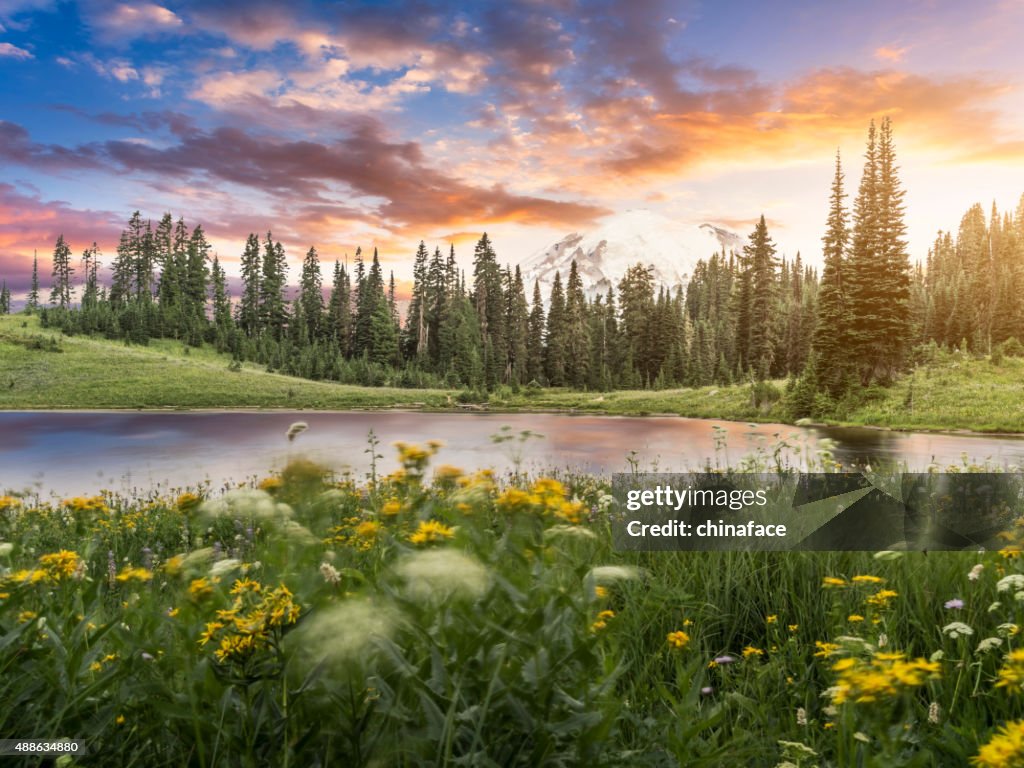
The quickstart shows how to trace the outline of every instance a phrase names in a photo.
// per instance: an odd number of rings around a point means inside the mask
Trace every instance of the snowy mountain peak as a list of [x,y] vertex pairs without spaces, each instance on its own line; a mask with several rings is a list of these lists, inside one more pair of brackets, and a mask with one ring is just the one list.
[[609,286],[616,287],[630,266],[640,263],[652,266],[656,284],[668,287],[685,286],[699,260],[707,259],[716,252],[741,249],[743,239],[734,233],[707,223],[696,225],[683,223],[646,209],[635,209],[608,217],[596,228],[586,233],[572,233],[523,261],[521,266],[528,291],[535,280],[540,282],[543,296],[547,298],[556,272],[560,273],[564,285],[571,263],[575,259],[588,297],[605,293]]

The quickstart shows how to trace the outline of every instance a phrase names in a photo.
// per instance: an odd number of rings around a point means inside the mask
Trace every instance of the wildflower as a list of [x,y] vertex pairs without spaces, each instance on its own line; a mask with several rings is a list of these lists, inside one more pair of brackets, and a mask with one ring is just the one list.
[[848,616],[847,621],[851,623],[858,623],[865,621],[864,616],[857,614],[852,614]]
[[16,497],[8,495],[0,496],[0,512],[14,509],[21,506],[22,504],[21,500]]
[[997,626],[997,630],[1002,636],[1011,637],[1017,635],[1019,631],[1018,625],[1011,623],[1004,623]]
[[260,481],[257,486],[258,490],[269,493],[270,492],[278,490],[283,484],[281,479],[277,477],[267,477]]
[[[723,665],[730,664],[736,661],[734,657],[727,655],[721,655],[715,658],[712,662],[718,665]],[[758,649],[754,649],[755,651]]]
[[213,593],[213,586],[215,582],[213,582],[204,577],[192,580],[189,586],[188,591],[190,597],[195,600],[200,600],[205,598]]
[[974,631],[971,627],[961,622],[953,622],[943,627],[942,632],[952,639],[956,639],[973,635]]
[[608,583],[623,580],[631,580],[639,578],[639,570],[629,566],[598,566],[591,569],[588,573],[586,579],[596,584]]
[[981,747],[978,754],[972,760],[972,764],[979,768],[1003,768],[1019,765],[1024,761],[1024,719],[1003,724],[989,741]]
[[944,607],[947,609],[958,610],[964,608],[964,601],[958,598],[954,598],[944,603]]
[[215,580],[220,577],[240,568],[242,565],[241,561],[233,558],[225,558],[214,563],[210,570],[210,574]]
[[804,727],[808,724],[806,712],[805,708],[799,707],[796,712],[796,724],[799,726]]
[[828,691],[834,706],[846,703],[874,703],[897,696],[905,690],[922,686],[928,679],[937,677],[940,672],[939,663],[920,659],[907,660],[904,654],[898,653],[876,653],[870,661],[850,658],[841,660],[833,665],[833,670],[838,672],[837,684]]
[[899,595],[895,590],[882,589],[865,599],[867,604],[881,608],[887,607],[890,601]]
[[464,474],[462,469],[449,465],[440,465],[434,469],[434,480],[435,484],[446,485],[451,485],[458,481]]
[[999,670],[998,677],[995,687],[1000,688],[1006,688],[1009,693],[1018,693],[1024,690],[1024,649],[1016,649],[1007,654],[1003,667]]
[[400,501],[396,499],[390,499],[382,506],[380,514],[387,517],[397,516],[402,511],[402,505]]
[[17,617],[17,623],[26,623],[33,620],[38,617],[38,613],[28,610],[24,610],[19,613]]
[[599,599],[606,599],[609,595],[609,591],[606,587],[598,585],[599,586],[595,586],[594,591],[595,597]]
[[979,643],[975,650],[975,654],[982,654],[999,647],[1002,645],[1002,638],[996,637],[988,637],[979,642]]
[[8,557],[12,553],[14,546],[11,542],[0,542],[0,557]]
[[132,581],[144,582],[149,581],[153,578],[153,573],[148,569],[137,567],[131,567],[123,570],[115,579],[121,583]]
[[880,577],[872,575],[856,575],[850,580],[855,583],[862,583],[879,584],[884,583],[884,579]]
[[202,502],[202,498],[198,495],[187,491],[186,493],[182,494],[176,499],[175,505],[181,512],[189,512],[197,509]]
[[1024,590],[1024,574],[1011,574],[1004,577],[997,582],[997,592],[1016,591]]
[[454,529],[437,521],[430,520],[426,521],[421,521],[416,531],[409,538],[410,542],[417,545],[437,542],[454,537]]
[[343,663],[350,660],[363,660],[372,648],[374,637],[390,636],[396,622],[389,611],[369,601],[349,600],[312,614],[298,631],[302,635],[297,647],[312,665],[322,660],[337,663]]
[[743,649],[742,654],[744,658],[756,657],[760,657],[764,655],[764,651],[761,649],[752,646],[748,646]]
[[179,614],[180,610],[176,607],[168,610],[166,615],[171,618],[175,617]]
[[380,523],[368,520],[360,523],[356,526],[354,531],[355,535],[361,539],[367,540],[371,540],[375,539],[380,530]]
[[838,644],[834,643],[815,641],[815,645],[818,650],[814,653],[814,657],[819,658],[830,658],[840,647]]
[[799,625],[797,624],[790,624],[787,628],[790,633],[795,633],[799,630]]
[[706,686],[701,688],[701,694],[705,696],[712,695],[714,691],[714,688],[710,686]]
[[930,703],[928,711],[928,722],[934,724],[938,724],[940,720],[941,711],[939,703],[934,701]]
[[973,581],[977,581],[980,577],[981,573],[984,569],[984,565],[980,563],[972,567],[971,571],[967,575],[968,580]]
[[686,647],[690,640],[690,636],[686,632],[679,630],[668,633],[667,637],[667,641],[672,648],[681,649]]
[[337,585],[341,580],[341,576],[338,570],[331,564],[327,562],[323,562],[319,567],[320,572],[326,582],[333,585]]
[[495,500],[495,506],[500,509],[508,513],[512,513],[528,511],[536,504],[540,504],[540,497],[518,488],[508,488],[499,495]]
[[126,721],[126,719],[124,715],[119,714],[115,719],[115,724],[119,726],[123,725]]
[[848,585],[845,579],[834,577],[824,577],[822,586],[827,588],[830,587],[844,587],[848,586]]
[[38,560],[40,566],[46,573],[48,580],[57,582],[69,578],[74,578],[79,580],[84,577],[86,564],[76,552],[64,550],[55,553],[43,554]]
[[590,630],[593,632],[597,632],[606,628],[607,626],[607,621],[600,619],[596,619],[590,626]]
[[778,618],[777,615],[768,615],[766,618],[766,624],[773,624],[777,623]]
[[[415,553],[401,560],[395,570],[406,582],[406,592],[413,600],[425,602],[443,602],[454,599],[476,600],[486,592],[490,583],[490,575],[486,567],[474,558],[457,550],[439,549]],[[615,615],[609,611],[602,611],[599,618],[608,614]]]

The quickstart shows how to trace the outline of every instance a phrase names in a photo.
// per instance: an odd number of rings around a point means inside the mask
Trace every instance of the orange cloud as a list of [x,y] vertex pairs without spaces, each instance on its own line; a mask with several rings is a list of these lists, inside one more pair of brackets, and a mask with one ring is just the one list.
[[909,50],[909,46],[898,47],[892,46],[882,46],[875,49],[874,56],[879,60],[891,63],[897,63],[903,60],[904,56]]

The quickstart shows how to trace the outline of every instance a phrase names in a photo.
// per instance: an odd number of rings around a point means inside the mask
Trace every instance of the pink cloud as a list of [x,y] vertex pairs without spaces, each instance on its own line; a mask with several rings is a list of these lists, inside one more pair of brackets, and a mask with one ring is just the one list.
[[3,41],[0,45],[0,57],[22,60],[34,59],[34,55],[27,50],[18,47]]

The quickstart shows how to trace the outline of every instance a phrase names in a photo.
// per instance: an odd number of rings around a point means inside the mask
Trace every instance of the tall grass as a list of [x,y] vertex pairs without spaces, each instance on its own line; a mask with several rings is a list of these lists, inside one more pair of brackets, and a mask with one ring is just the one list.
[[996,730],[1023,717],[1024,660],[1013,655],[1019,645],[1024,583],[1017,532],[1002,553],[633,553],[613,551],[609,519],[615,507],[606,483],[590,476],[528,477],[517,471],[509,484],[435,463],[436,446],[398,445],[402,469],[388,477],[338,478],[302,459],[255,485],[216,494],[204,488],[172,498],[123,499],[109,494],[51,502],[7,496],[0,501],[0,738],[85,738],[90,752],[73,764],[140,766],[551,766],[592,765],[909,766],[1012,765],[1014,738]]

